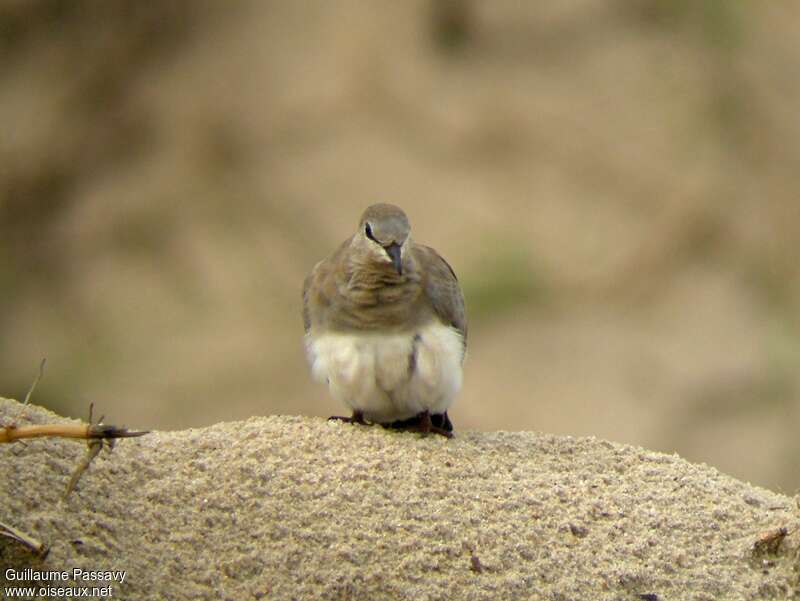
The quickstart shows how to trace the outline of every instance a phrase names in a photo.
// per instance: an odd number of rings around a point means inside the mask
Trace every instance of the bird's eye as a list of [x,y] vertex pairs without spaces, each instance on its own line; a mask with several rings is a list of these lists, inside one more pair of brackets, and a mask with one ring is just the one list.
[[372,230],[372,229],[369,223],[365,223],[365,233],[366,237],[373,241],[377,241],[376,240],[373,235]]

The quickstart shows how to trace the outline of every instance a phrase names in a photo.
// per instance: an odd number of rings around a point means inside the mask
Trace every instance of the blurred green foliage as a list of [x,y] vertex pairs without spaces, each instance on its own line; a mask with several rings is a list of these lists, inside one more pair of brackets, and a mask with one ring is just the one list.
[[481,246],[492,251],[475,259],[474,265],[463,279],[462,283],[469,319],[475,321],[492,318],[521,308],[540,307],[546,304],[550,289],[546,278],[540,269],[534,266],[527,250],[521,243],[488,241]]
[[638,4],[638,9],[645,20],[657,25],[673,29],[685,27],[696,33],[701,41],[713,48],[726,51],[738,48],[743,41],[744,25],[744,3],[740,0],[648,0]]

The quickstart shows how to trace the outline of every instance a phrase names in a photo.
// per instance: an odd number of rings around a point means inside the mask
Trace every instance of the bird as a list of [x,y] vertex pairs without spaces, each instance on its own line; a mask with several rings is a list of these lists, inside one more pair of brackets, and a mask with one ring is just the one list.
[[463,367],[467,345],[467,323],[464,299],[455,271],[434,249],[412,240],[409,220],[402,209],[392,204],[380,203],[368,206],[359,219],[357,230],[328,257],[317,263],[304,281],[302,311],[305,330],[305,348],[313,379],[327,384],[332,397],[351,409],[351,416],[333,416],[329,419],[365,425],[378,424],[391,429],[452,436],[453,426],[447,413],[462,385]]

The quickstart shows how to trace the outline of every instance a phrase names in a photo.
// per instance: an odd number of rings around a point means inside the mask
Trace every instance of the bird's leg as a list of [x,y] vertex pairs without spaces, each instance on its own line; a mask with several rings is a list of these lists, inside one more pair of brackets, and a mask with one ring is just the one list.
[[[419,418],[419,431],[426,435],[429,433],[433,433],[441,435],[447,438],[451,438],[453,436],[452,431],[452,426],[444,413],[446,419],[438,419],[436,420],[442,424],[436,423],[435,424],[430,413],[427,409],[416,416]],[[450,429],[445,428],[448,423],[450,425]],[[437,415],[436,418],[440,418],[442,416]]]
[[328,417],[329,421],[342,421],[347,423],[365,425],[369,425],[365,420],[362,411],[354,410],[351,417],[343,416],[334,416]]
[[[406,420],[400,423],[396,422],[390,426],[394,429],[411,432],[418,432],[424,435],[431,433],[439,434],[447,438],[452,438],[452,425],[447,418],[442,419],[442,415],[436,415],[438,423],[434,424],[430,412],[426,410],[416,415],[412,420]],[[446,425],[450,425],[450,430],[447,429]]]
[[426,410],[418,415],[420,432],[424,434],[430,433],[433,427],[434,427],[431,418],[429,411]]
[[440,414],[431,414],[431,419],[433,426],[442,428],[442,429],[452,433],[453,430],[453,426],[451,421],[446,411]]

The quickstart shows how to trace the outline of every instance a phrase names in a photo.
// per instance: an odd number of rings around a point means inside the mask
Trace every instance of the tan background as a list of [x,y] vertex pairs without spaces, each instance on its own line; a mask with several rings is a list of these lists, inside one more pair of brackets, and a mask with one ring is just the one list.
[[364,206],[381,200],[406,208],[417,240],[433,245],[451,262],[463,282],[471,321],[465,388],[451,414],[458,429],[530,429],[631,442],[713,464],[734,476],[791,493],[798,487],[800,364],[800,266],[796,259],[800,237],[800,61],[798,4],[674,0],[509,2],[173,2],[166,5],[112,1],[14,0],[0,6],[0,395],[23,397],[42,355],[50,362],[35,400],[62,413],[84,417],[91,399],[110,421],[165,430],[273,413],[324,415],[342,411],[308,377],[302,350],[299,289],[305,272],[351,232]]

